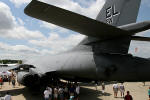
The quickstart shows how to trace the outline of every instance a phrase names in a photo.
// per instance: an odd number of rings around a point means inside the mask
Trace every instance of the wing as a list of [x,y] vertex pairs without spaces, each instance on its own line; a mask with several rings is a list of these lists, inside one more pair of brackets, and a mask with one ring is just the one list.
[[133,39],[131,40],[141,41],[145,41],[150,42],[150,38],[149,37],[145,37],[135,36],[130,37]]
[[56,7],[52,5],[47,4],[42,2],[36,1],[38,0],[33,0],[25,9],[25,13],[28,15],[36,18],[42,20],[55,24],[68,29],[78,32],[84,35],[100,38],[107,38],[120,36],[129,35],[133,35],[134,33],[129,32],[125,30],[120,29],[115,27],[98,21],[81,15],[74,13],[70,11],[65,10],[61,8]]
[[144,31],[150,29],[150,21],[143,21],[145,22],[133,23],[125,25],[118,27],[124,30],[128,31],[132,33],[136,33]]
[[6,66],[8,67],[4,66],[0,66],[0,72],[6,71],[18,68],[17,64],[16,66]]

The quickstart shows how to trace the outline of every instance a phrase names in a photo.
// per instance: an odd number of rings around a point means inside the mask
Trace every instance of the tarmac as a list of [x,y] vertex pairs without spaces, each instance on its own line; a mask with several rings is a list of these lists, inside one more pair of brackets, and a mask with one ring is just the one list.
[[[114,98],[112,87],[113,83],[108,83],[104,86],[106,87],[104,95],[101,91],[101,86],[98,86],[96,91],[96,87],[92,84],[80,84],[81,88],[81,93],[79,97],[79,100],[125,100],[120,96],[120,92],[118,92],[118,97],[116,98]],[[2,96],[5,95],[6,91],[9,91],[12,96],[12,100],[44,100],[43,96],[43,92],[39,93],[41,94],[36,94],[32,93],[29,89],[23,86],[19,86],[17,85],[14,89],[11,84],[10,86],[8,83],[9,82],[5,82],[3,86],[0,90],[0,93]],[[133,97],[133,100],[149,100],[148,97],[148,92],[147,92],[150,85],[150,82],[146,82],[145,85],[141,82],[128,82],[124,83],[124,84],[126,91],[128,91],[128,89]]]

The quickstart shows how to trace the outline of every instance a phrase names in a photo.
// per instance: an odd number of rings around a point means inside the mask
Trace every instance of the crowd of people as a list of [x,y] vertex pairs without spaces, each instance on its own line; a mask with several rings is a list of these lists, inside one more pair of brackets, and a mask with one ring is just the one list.
[[[8,82],[10,86],[11,84],[13,88],[15,88],[16,82],[16,73],[12,71],[8,71],[6,72],[1,72],[0,77],[0,86],[1,88],[0,89],[2,89],[4,84],[4,82]],[[6,96],[1,97],[1,93],[0,96],[0,100],[12,100],[12,98],[8,91],[7,91],[5,95]]]
[[8,73],[10,74],[1,74],[0,77],[0,85],[1,89],[4,83],[5,82],[9,82],[9,86],[12,82],[12,86],[15,87],[16,83],[16,76],[15,72],[11,71],[11,72]]
[[45,91],[44,92],[44,96],[45,100],[78,100],[79,98],[80,90],[80,86],[76,83],[73,84],[69,83],[65,83],[57,86],[54,86],[50,85],[52,86],[47,86]]
[[[45,100],[79,100],[80,88],[80,87],[77,83],[73,84],[69,84],[71,83],[67,84],[63,84],[62,86],[62,84],[58,86],[47,86],[45,91],[44,92],[44,96]],[[119,84],[115,83],[117,84],[113,84],[114,99],[115,98],[119,97],[118,96],[118,92],[120,91],[120,95],[123,99],[124,100],[133,100],[133,98],[131,94],[130,95],[130,91],[126,91],[126,96],[125,93],[125,85],[124,87],[123,83]],[[103,81],[101,85],[102,87],[102,92],[104,95],[105,91],[105,84]],[[150,100],[150,86],[148,90],[149,100]],[[96,86],[96,91],[97,89],[97,84]]]
[[[47,86],[45,90],[42,92],[44,92],[43,95],[45,96],[43,96],[45,100],[79,100],[80,88],[79,84],[75,83],[70,83],[60,82],[62,83],[57,83],[57,85],[51,85]],[[130,91],[126,91],[126,96],[125,93],[125,85],[124,87],[123,83],[117,84],[118,83],[114,84],[113,85],[114,98],[117,98],[118,97],[118,93],[120,90],[120,96],[125,100],[133,100],[133,98],[131,94],[130,95]],[[11,74],[7,75],[0,75],[0,88],[1,86],[0,90],[3,86],[4,81],[5,82],[9,82],[9,85],[13,84],[12,85],[13,89],[14,88],[16,83],[16,76],[15,72],[11,72]],[[11,98],[11,94],[10,96],[8,91],[5,96],[2,98],[7,98],[2,100],[12,100]],[[105,83],[103,82],[101,84],[102,88],[102,92],[104,95],[105,91]],[[149,100],[150,100],[150,88],[149,86],[148,92]],[[96,91],[97,89],[97,85],[99,84],[96,84]]]
[[116,82],[116,84],[113,84],[114,97],[117,98],[118,94],[118,91],[120,91],[121,97],[125,99],[123,100],[133,100],[133,97],[131,96],[129,91],[128,90],[126,95],[124,95],[125,89],[124,85],[123,84],[122,82],[119,86]]

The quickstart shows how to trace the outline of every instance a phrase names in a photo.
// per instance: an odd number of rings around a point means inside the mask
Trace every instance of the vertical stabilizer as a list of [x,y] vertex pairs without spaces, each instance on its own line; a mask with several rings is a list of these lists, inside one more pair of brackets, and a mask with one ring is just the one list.
[[106,0],[106,1],[103,8],[101,10],[96,19],[97,20],[102,21],[102,22],[110,24],[114,26],[118,26],[127,24],[136,22],[137,17],[141,1],[142,0]]
[[[106,1],[103,7],[99,13],[96,19],[96,20],[115,26],[119,26],[128,24],[133,23],[135,23],[137,18],[140,6],[141,0],[106,0]],[[114,53],[127,54],[128,52],[129,47],[131,39],[131,36],[126,36],[128,37],[120,37],[108,40],[101,41],[97,41],[98,39],[91,37],[86,37],[81,43],[81,44],[85,44],[90,43],[94,52],[97,53]],[[87,41],[89,42],[84,42]],[[112,32],[111,34],[113,34]]]

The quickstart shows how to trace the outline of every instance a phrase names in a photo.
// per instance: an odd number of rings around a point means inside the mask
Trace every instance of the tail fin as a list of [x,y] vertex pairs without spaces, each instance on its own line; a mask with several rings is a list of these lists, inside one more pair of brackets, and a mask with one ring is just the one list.
[[114,26],[118,26],[132,23],[136,22],[137,17],[141,1],[142,0],[106,0],[106,1],[103,8],[101,10],[96,19],[97,20],[101,21],[102,22],[110,24]]
[[[106,1],[103,7],[97,17],[96,20],[109,24],[115,26],[119,26],[132,23],[135,23],[136,21],[139,10],[140,5],[141,1],[142,0],[106,0]],[[92,37],[88,37],[83,40],[85,41],[89,41],[87,42],[92,43],[93,51],[96,53],[103,53],[101,52],[108,53],[116,53],[127,54],[128,52],[129,47],[131,40],[131,36],[126,36],[128,37],[120,37],[109,40],[103,41],[99,41],[98,43],[97,39],[96,39]],[[81,44],[87,44],[83,42],[82,42]],[[111,34],[113,34],[112,32]]]

